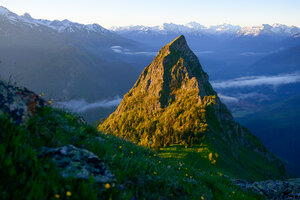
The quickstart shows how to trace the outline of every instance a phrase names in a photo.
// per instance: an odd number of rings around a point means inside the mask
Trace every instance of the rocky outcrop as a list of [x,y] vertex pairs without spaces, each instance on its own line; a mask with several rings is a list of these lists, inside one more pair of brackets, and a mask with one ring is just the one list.
[[48,104],[44,101],[44,100],[34,93],[25,88],[21,87],[17,87],[7,84],[0,80],[0,116],[4,113],[8,114],[14,119],[16,123],[20,123],[25,122],[36,112],[36,109],[44,106]]
[[293,200],[300,199],[300,178],[296,179],[289,179],[281,181],[282,180],[271,180],[256,182],[250,182],[243,180],[233,180],[234,183],[239,186],[245,191],[249,190],[255,193],[257,193],[263,195],[268,199],[273,200]]
[[39,155],[41,157],[49,157],[56,166],[58,170],[63,178],[87,179],[93,177],[96,183],[111,183],[116,181],[116,178],[100,159],[93,153],[85,149],[79,149],[72,145],[67,145],[69,146],[65,146],[57,148],[53,148],[43,147]]

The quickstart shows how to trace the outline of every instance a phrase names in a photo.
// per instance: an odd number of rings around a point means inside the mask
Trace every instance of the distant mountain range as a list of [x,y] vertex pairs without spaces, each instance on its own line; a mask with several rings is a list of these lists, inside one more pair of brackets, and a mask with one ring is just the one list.
[[123,46],[134,48],[138,43],[131,40],[127,39],[96,24],[86,25],[71,22],[67,20],[59,21],[54,21],[34,19],[28,14],[21,16],[14,14],[4,7],[0,7],[0,76],[4,79],[12,81],[29,88],[37,93],[45,93],[48,98],[63,99],[67,100],[74,99],[84,99],[90,102],[121,95],[131,87],[139,72],[135,67],[120,59],[119,55],[110,49],[113,46]]
[[[208,67],[207,71],[212,79],[223,79],[234,78],[239,76],[258,75],[262,75],[267,71],[272,71],[271,66],[262,66],[261,64],[267,61],[259,61],[262,59],[268,60],[267,56],[276,57],[281,54],[286,55],[290,51],[294,51],[293,55],[300,55],[292,49],[296,46],[300,46],[300,28],[293,26],[289,26],[281,24],[274,24],[272,25],[264,24],[260,26],[244,27],[227,24],[206,27],[196,22],[191,22],[184,25],[170,23],[166,23],[160,26],[152,26],[154,27],[141,26],[112,27],[110,30],[115,32],[124,37],[138,42],[145,45],[144,51],[152,52],[157,50],[164,45],[165,41],[170,41],[182,33],[190,42],[190,47],[200,59],[203,65]],[[281,55],[276,60],[280,63],[287,62]],[[255,68],[255,73],[251,67],[257,63],[261,66]],[[275,71],[279,73],[284,72],[284,69]],[[291,67],[287,67],[294,69],[298,67]],[[291,73],[291,69],[286,72]],[[297,65],[295,62],[293,66]]]
[[202,36],[203,35],[218,35],[223,34],[234,35],[237,37],[249,36],[255,37],[263,35],[273,35],[285,37],[289,36],[290,37],[300,37],[300,28],[293,26],[289,26],[282,24],[275,24],[271,25],[267,24],[264,24],[260,26],[247,26],[243,27],[235,25],[228,24],[224,24],[213,26],[206,27],[196,22],[191,22],[184,25],[177,24],[171,23],[165,23],[159,26],[132,26],[116,27],[112,27],[110,30],[114,31],[121,34],[131,33],[146,34],[169,34],[173,33],[178,34],[189,34]]
[[67,32],[71,33],[78,32],[93,33],[104,34],[111,33],[110,31],[97,24],[91,24],[85,25],[69,21],[70,20],[62,20],[64,21],[55,20],[53,21],[41,19],[35,19],[31,17],[29,13],[25,13],[24,15],[20,16],[8,10],[7,8],[0,6],[0,14],[2,17],[6,17],[8,21],[12,24],[14,24],[23,23],[24,25],[32,28],[43,27],[45,26],[51,29],[61,33],[67,33]]

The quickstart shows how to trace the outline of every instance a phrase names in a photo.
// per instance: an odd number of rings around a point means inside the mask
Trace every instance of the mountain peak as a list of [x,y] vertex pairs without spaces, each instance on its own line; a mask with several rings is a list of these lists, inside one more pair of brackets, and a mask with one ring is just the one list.
[[0,15],[7,15],[7,14],[11,12],[6,8],[2,6],[0,6]]
[[[228,168],[235,168],[243,174],[250,171],[264,177],[273,176],[281,177],[285,173],[283,164],[271,153],[246,129],[242,127],[235,121],[226,106],[222,103],[209,82],[208,75],[204,72],[200,63],[196,55],[192,52],[188,46],[184,36],[181,35],[162,48],[151,64],[144,69],[134,86],[125,96],[115,112],[108,117],[103,124],[99,125],[99,130],[112,133],[125,138],[143,146],[154,148],[177,144],[182,145],[199,145],[203,144],[218,153],[222,159],[235,161],[232,163],[228,163]],[[265,169],[255,162],[250,163],[247,170],[243,165],[250,158],[254,160],[262,158],[268,167],[271,166],[275,169],[275,173],[264,170],[257,172],[256,168]]]
[[173,40],[172,42],[168,44],[170,48],[173,48],[178,50],[183,48],[184,46],[184,48],[187,47],[187,43],[185,38],[184,35],[180,35],[180,36]]
[[20,17],[22,17],[28,20],[32,20],[33,19],[30,14],[26,12],[27,13],[25,13]]

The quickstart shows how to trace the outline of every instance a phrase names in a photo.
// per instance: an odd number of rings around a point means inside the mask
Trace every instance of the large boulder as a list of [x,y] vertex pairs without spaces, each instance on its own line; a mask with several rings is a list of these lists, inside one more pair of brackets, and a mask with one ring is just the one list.
[[34,93],[25,88],[13,86],[4,82],[0,80],[0,116],[4,113],[8,114],[14,119],[16,123],[20,123],[25,122],[35,113],[37,108],[47,105],[47,102],[45,101],[40,97]]
[[47,157],[51,158],[52,162],[54,162],[58,170],[63,178],[87,179],[94,177],[95,182],[100,183],[112,183],[116,181],[114,174],[112,174],[110,170],[105,166],[104,162],[100,160],[98,156],[91,152],[85,149],[76,148],[76,147],[72,145],[67,145],[69,146],[65,146],[57,148],[53,148],[43,147],[40,153],[40,157]]

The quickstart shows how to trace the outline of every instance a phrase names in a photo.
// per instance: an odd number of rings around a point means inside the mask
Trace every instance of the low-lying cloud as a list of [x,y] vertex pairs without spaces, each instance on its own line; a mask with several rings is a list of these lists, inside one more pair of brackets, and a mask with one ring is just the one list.
[[248,93],[238,93],[230,94],[218,93],[218,95],[222,101],[226,103],[230,103],[233,104],[238,103],[242,101],[256,101],[261,102],[265,100],[269,100],[270,98],[270,97],[264,94],[259,93],[255,92],[252,92]]
[[240,53],[240,55],[245,56],[261,56],[270,54],[273,52],[242,52],[244,53]]
[[122,99],[122,98],[118,96],[112,99],[106,99],[98,101],[92,103],[88,103],[85,99],[73,100],[62,102],[56,102],[54,106],[59,108],[63,108],[74,112],[80,113],[97,108],[108,108],[115,107],[119,105]]
[[288,74],[273,76],[251,76],[238,78],[230,80],[212,82],[212,86],[217,89],[236,88],[248,87],[263,86],[261,85],[270,86],[278,86],[280,85],[293,83],[300,82],[300,73],[294,73],[292,74]]
[[196,56],[197,55],[208,54],[212,54],[217,53],[215,51],[211,51],[207,50],[208,51],[195,51]]
[[113,52],[121,54],[132,55],[141,55],[154,56],[158,53],[156,52],[136,52],[132,51],[129,49],[124,48],[120,46],[112,46],[111,48]]
[[235,103],[239,101],[239,99],[235,97],[228,96],[218,93],[219,98],[224,102],[227,103]]
[[240,53],[240,55],[245,56],[262,56],[274,53],[277,53],[283,50],[284,50],[284,48],[280,48],[272,51],[262,52],[246,52]]

